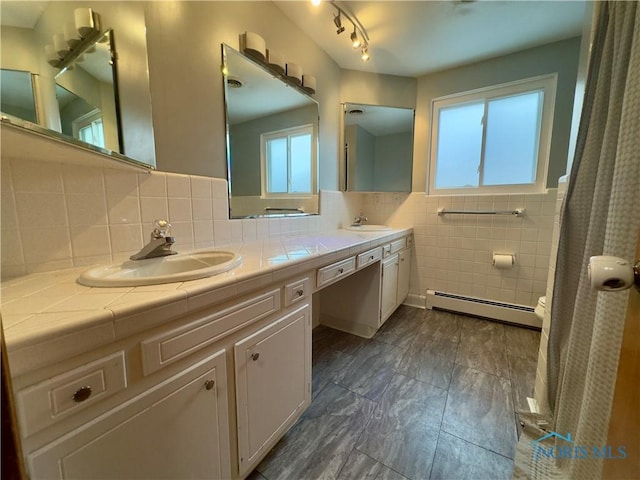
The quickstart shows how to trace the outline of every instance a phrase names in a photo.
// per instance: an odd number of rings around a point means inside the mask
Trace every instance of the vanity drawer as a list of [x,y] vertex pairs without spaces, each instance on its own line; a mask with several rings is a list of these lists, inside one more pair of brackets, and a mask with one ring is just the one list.
[[295,304],[307,298],[310,292],[310,282],[308,277],[299,280],[288,284],[284,288],[284,303],[285,307]]
[[217,310],[209,314],[194,316],[194,320],[182,326],[160,334],[141,342],[142,361],[144,375],[148,375],[196,351],[209,345],[223,337],[240,329],[279,310],[281,306],[281,296],[280,289],[275,289],[261,295],[253,297],[222,310]]
[[346,276],[355,270],[355,263],[356,265],[355,257],[351,257],[349,258],[322,268],[317,270],[317,287],[320,288],[336,281],[342,277]]
[[378,247],[371,250],[364,252],[360,254],[356,257],[356,265],[359,270],[364,267],[381,259],[382,251],[380,247]]
[[407,247],[407,237],[404,237],[404,238],[391,242],[390,247],[390,253],[393,254]]
[[20,425],[22,436],[26,438],[39,431],[78,411],[87,407],[127,387],[124,351],[121,351],[47,380],[18,392],[16,396],[17,414]]

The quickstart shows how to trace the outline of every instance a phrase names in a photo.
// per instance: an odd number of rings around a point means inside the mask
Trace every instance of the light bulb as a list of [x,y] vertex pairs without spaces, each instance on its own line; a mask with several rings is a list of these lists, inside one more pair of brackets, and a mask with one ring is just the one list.
[[352,45],[354,49],[357,49],[361,47],[361,42],[355,30],[354,28],[354,30],[350,37],[352,42]]
[[363,48],[362,51],[361,59],[364,63],[365,62],[369,61],[370,57],[368,53],[368,52],[367,48]]
[[312,5],[316,7],[320,5],[321,1],[322,0],[311,0]]

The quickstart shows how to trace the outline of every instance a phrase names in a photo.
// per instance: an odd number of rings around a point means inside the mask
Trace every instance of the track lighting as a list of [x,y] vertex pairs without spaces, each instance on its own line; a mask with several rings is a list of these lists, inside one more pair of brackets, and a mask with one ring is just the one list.
[[333,20],[336,27],[336,32],[338,35],[344,32],[346,28],[342,25],[341,16],[341,12],[338,12],[338,14],[334,16],[334,20]]
[[[338,4],[338,0],[329,0],[327,3],[333,7],[338,12],[333,15],[333,22],[336,28],[336,33],[339,35],[345,31],[345,27],[342,22],[342,17],[344,17],[353,25],[353,31],[350,35],[350,39],[353,49],[356,50],[360,49],[361,53],[361,58],[363,62],[367,62],[369,58],[368,48],[370,41],[366,31],[355,15],[346,8]],[[321,2],[321,0],[311,0],[312,4],[317,7]]]
[[352,45],[354,49],[357,49],[361,46],[361,42],[357,34],[355,24],[354,26],[354,30],[351,35],[350,37],[352,42]]

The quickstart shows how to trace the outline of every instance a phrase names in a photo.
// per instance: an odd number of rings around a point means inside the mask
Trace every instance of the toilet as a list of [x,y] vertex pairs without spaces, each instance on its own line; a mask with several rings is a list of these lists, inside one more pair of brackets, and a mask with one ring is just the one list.
[[535,307],[534,312],[538,318],[542,320],[543,319],[546,307],[546,296],[541,296],[538,300],[537,306]]

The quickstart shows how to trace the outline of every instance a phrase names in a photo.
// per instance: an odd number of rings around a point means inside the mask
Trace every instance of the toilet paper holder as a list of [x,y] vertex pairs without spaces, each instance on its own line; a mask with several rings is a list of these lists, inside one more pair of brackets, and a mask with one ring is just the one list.
[[625,290],[634,286],[637,291],[640,292],[640,259],[633,264],[622,258],[611,256],[592,256],[589,261],[588,268],[588,275],[592,288],[601,291],[618,291]]

